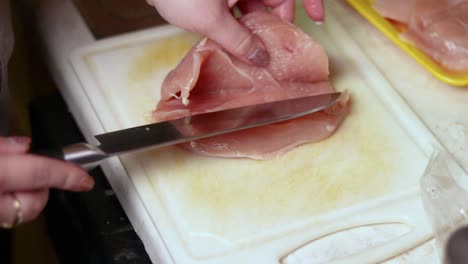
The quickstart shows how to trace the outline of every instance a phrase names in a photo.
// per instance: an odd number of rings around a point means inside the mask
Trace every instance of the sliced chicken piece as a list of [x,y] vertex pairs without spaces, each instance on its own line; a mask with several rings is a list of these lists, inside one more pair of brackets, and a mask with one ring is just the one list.
[[[271,60],[267,67],[258,67],[247,64],[232,56],[211,40],[205,39],[196,44],[173,71],[169,73],[162,86],[161,98],[153,114],[155,121],[162,121],[202,113],[255,104],[332,92],[335,91],[328,80],[328,58],[324,49],[309,36],[292,24],[266,12],[254,12],[246,15],[239,20],[263,41]],[[301,144],[323,140],[333,134],[348,112],[348,96],[344,95],[331,113],[324,111],[303,118],[282,123],[197,141],[184,145],[185,148],[206,155],[222,157],[245,157],[257,159],[264,159],[279,155]]]
[[406,1],[400,0],[396,1],[392,0],[377,0],[374,4],[375,9],[383,16],[390,19],[396,20],[405,24],[406,28],[401,37],[412,43],[446,69],[457,72],[468,72],[468,0],[412,0]]
[[382,16],[389,19],[404,23],[408,23],[409,20],[412,13],[412,6],[414,2],[413,0],[376,0],[373,4],[374,9]]

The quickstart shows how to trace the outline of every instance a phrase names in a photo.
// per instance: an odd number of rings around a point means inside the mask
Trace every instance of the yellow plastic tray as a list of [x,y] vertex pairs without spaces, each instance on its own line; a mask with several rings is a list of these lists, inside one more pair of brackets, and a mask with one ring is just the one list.
[[443,68],[436,62],[423,52],[410,43],[406,42],[400,38],[400,31],[386,19],[374,10],[372,6],[373,0],[347,0],[347,2],[365,18],[409,55],[424,67],[437,78],[446,83],[456,86],[464,86],[468,87],[468,73],[456,73],[450,72]]

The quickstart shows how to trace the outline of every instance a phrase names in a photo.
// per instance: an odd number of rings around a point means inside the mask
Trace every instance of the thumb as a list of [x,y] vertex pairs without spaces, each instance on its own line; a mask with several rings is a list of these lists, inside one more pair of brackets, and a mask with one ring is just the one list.
[[11,153],[24,153],[28,151],[30,146],[31,140],[29,137],[21,137],[17,136],[19,137],[0,137],[0,154]]
[[248,63],[260,66],[264,66],[268,65],[270,58],[268,53],[266,50],[264,45],[260,39],[237,21],[229,11],[227,8],[223,8],[209,19],[210,20],[203,24],[203,28],[199,29],[200,33],[219,44],[230,53],[236,57]]

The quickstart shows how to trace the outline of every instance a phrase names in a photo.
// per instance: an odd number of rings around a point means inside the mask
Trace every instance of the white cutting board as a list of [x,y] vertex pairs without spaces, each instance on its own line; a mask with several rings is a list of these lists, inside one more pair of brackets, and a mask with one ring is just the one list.
[[348,25],[347,30],[351,37],[376,65],[381,72],[434,133],[437,137],[456,158],[463,167],[468,171],[468,87],[454,87],[440,81],[433,76],[412,58],[400,49],[389,39],[366,20],[344,1],[332,1],[333,8],[343,24]]
[[[332,81],[337,89],[350,91],[352,103],[351,114],[333,137],[320,143],[304,145],[277,159],[265,161],[208,158],[186,152],[175,147],[129,155],[107,161],[122,164],[137,193],[133,198],[142,203],[153,224],[137,230],[148,251],[157,250],[165,262],[186,263],[293,263],[303,261],[294,255],[294,251],[321,237],[349,228],[382,223],[402,223],[407,225],[409,233],[371,248],[360,245],[336,245],[334,252],[324,251],[311,262],[322,260],[328,263],[333,256],[344,256],[354,248],[364,249],[335,262],[364,263],[383,260],[412,248],[430,238],[431,232],[418,195],[418,181],[434,148],[438,143],[349,37],[334,13],[332,6],[327,5],[327,23],[319,27],[305,19],[298,19],[297,23],[327,48],[331,63]],[[194,40],[193,36],[167,26],[98,41],[89,46],[76,50],[71,57],[72,64],[102,129],[89,128],[85,133],[90,134],[121,129],[149,122],[149,114],[158,101],[160,84],[167,72],[175,66]],[[150,237],[157,237],[162,243],[155,245]],[[298,12],[298,18],[305,18],[301,8]]]
[[[433,76],[413,59],[400,49],[390,40],[344,1],[334,1],[330,3],[342,23],[347,25],[346,29],[350,36],[361,49],[375,64],[382,74],[416,113],[444,146],[457,160],[464,169],[468,172],[468,87],[454,87],[440,81]],[[436,244],[432,240],[423,246],[411,251],[405,258],[412,257],[419,263],[440,263],[435,250]],[[395,259],[395,263],[401,263],[400,261]]]

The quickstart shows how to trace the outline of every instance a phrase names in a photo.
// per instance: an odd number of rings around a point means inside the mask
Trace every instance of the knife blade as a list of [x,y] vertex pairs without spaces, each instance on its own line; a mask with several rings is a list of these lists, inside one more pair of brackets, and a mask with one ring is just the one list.
[[336,103],[342,93],[338,92],[272,102],[235,108],[208,113],[199,114],[171,120],[100,134],[95,136],[100,145],[94,146],[84,142],[70,145],[57,149],[42,151],[39,154],[74,163],[79,165],[88,170],[100,164],[104,159],[130,152],[145,150],[151,148],[159,148],[205,138],[234,132],[255,127],[276,123],[308,115],[322,110],[331,106]]

